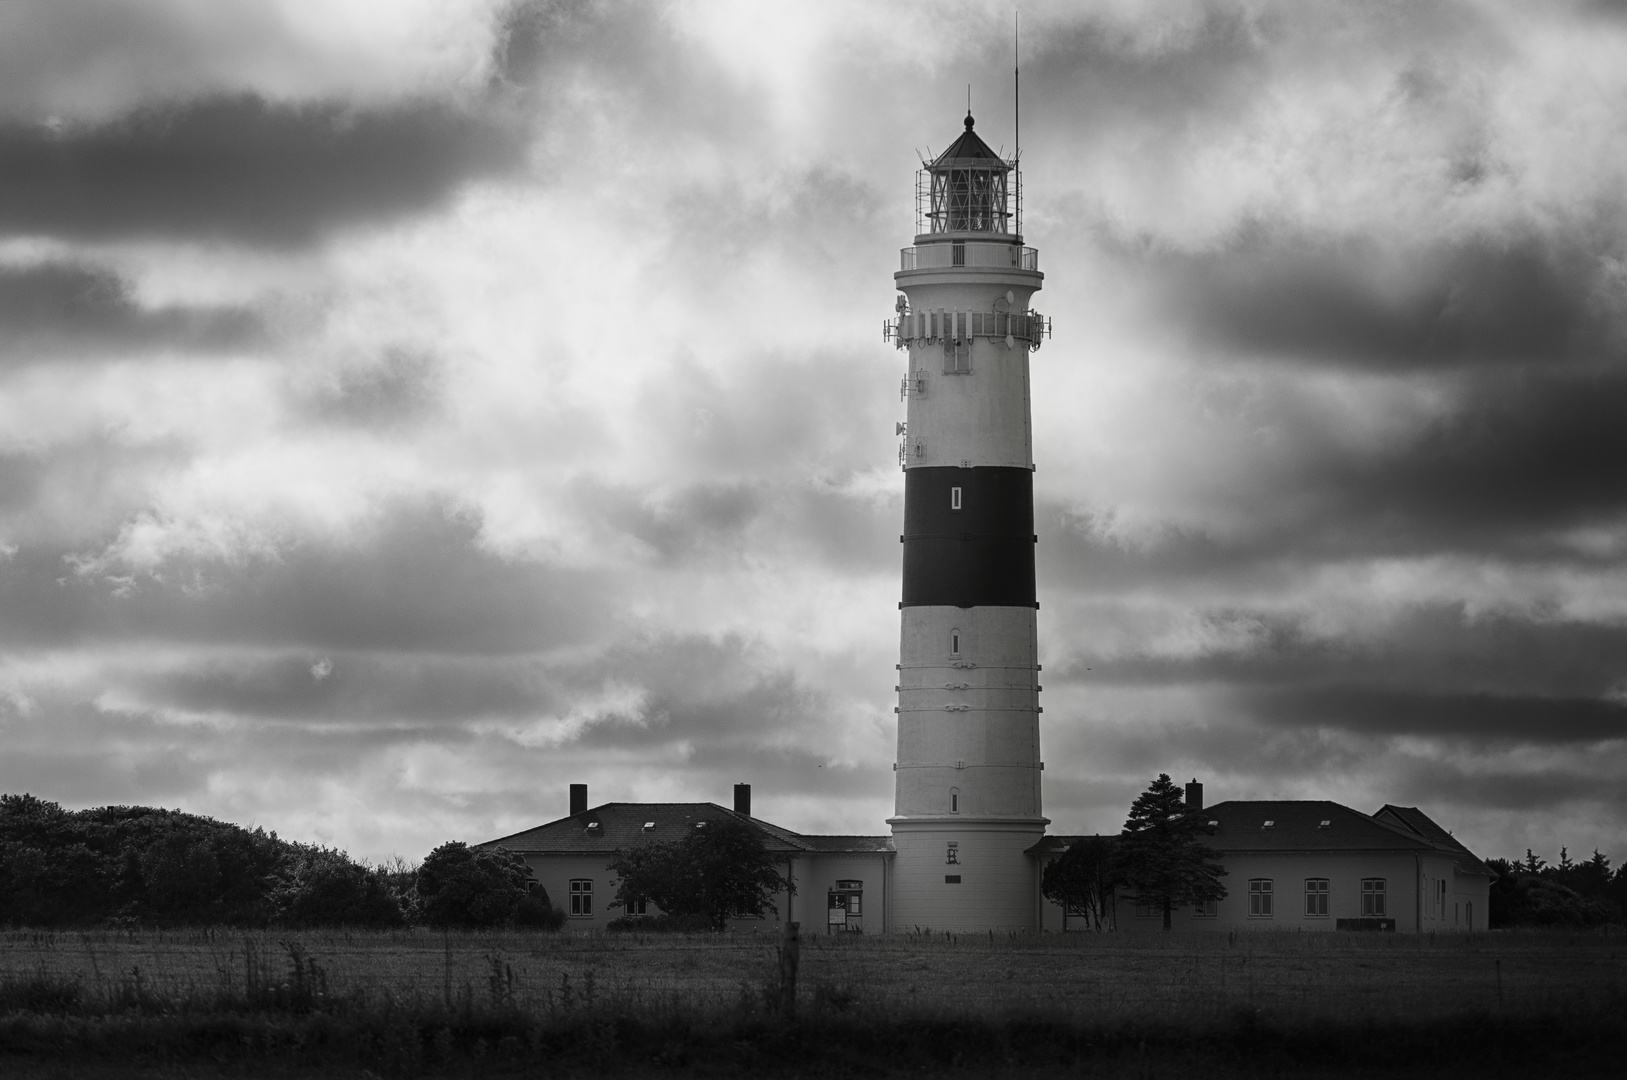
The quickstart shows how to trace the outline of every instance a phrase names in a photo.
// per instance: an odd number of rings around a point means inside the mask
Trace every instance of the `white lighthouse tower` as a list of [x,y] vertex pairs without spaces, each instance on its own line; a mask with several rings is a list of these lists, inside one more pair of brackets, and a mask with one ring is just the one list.
[[1019,161],[1002,159],[977,135],[969,113],[959,138],[917,174],[917,234],[894,278],[902,296],[887,333],[909,357],[902,389],[908,410],[900,453],[906,480],[895,812],[890,820],[896,851],[891,892],[892,925],[947,929],[1034,928],[1039,904],[1033,860],[1025,852],[1044,835],[1041,792],[1029,358],[1049,326],[1028,304],[1042,282],[1035,249],[1022,246]]

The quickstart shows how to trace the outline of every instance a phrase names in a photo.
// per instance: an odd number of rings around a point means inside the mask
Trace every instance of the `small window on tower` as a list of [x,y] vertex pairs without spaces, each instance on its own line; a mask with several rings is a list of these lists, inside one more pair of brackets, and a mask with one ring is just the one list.
[[954,511],[962,509],[962,487],[956,486],[951,488],[951,507]]
[[951,657],[959,657],[960,653],[960,632],[958,628],[953,628],[950,633],[950,653]]
[[960,794],[957,788],[952,788],[950,792],[950,813],[959,813],[959,802]]

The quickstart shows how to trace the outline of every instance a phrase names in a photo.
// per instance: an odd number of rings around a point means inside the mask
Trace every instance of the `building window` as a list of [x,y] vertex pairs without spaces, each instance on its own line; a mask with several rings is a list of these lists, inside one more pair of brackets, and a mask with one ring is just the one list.
[[1444,914],[1446,899],[1447,885],[1446,880],[1442,879],[1437,882],[1437,907],[1439,916],[1444,920]]
[[570,915],[574,917],[591,917],[593,913],[593,879],[572,879],[569,883],[570,905]]
[[1383,917],[1387,914],[1386,893],[1386,879],[1368,878],[1361,881],[1362,904],[1361,913],[1363,917]]
[[625,907],[625,911],[628,916],[644,916],[648,914],[648,902],[644,899],[637,899],[627,903]]
[[959,510],[962,508],[962,488],[958,486],[951,487],[951,510]]
[[947,846],[946,857],[946,863],[951,864],[959,864],[958,853],[958,842],[949,842]]
[[1217,916],[1217,902],[1213,900],[1209,900],[1194,905],[1193,912],[1193,917],[1198,918],[1212,918]]
[[1157,918],[1162,916],[1161,906],[1152,902],[1144,901],[1138,899],[1135,906],[1136,918]]
[[955,875],[945,875],[945,884],[961,884],[961,876],[957,874]]
[[950,813],[959,813],[959,802],[960,794],[957,788],[952,788],[950,792]]
[[856,919],[862,915],[862,894],[863,884],[861,880],[838,880],[831,895],[845,910],[847,917]]
[[1249,904],[1249,916],[1254,917],[1270,917],[1274,916],[1273,903],[1273,879],[1251,879],[1248,884]]
[[1329,913],[1329,879],[1305,879],[1305,915],[1309,917],[1326,917]]
[[950,657],[959,657],[960,653],[960,647],[961,633],[959,628],[953,628],[950,632]]

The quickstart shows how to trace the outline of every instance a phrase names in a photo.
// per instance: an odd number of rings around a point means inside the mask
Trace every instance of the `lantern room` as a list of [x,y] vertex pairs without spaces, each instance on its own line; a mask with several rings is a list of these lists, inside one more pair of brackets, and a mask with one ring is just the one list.
[[968,113],[963,134],[917,174],[917,224],[918,242],[943,234],[995,234],[1020,240],[1021,226],[1020,172],[1016,160],[1005,161],[974,132],[974,118]]

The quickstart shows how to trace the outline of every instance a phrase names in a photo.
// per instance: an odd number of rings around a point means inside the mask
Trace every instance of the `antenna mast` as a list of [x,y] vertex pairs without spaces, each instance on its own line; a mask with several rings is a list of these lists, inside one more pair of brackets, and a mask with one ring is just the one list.
[[1015,116],[1014,120],[1016,149],[1015,156],[1020,164],[1020,61],[1019,50],[1020,12],[1014,10],[1014,104]]

